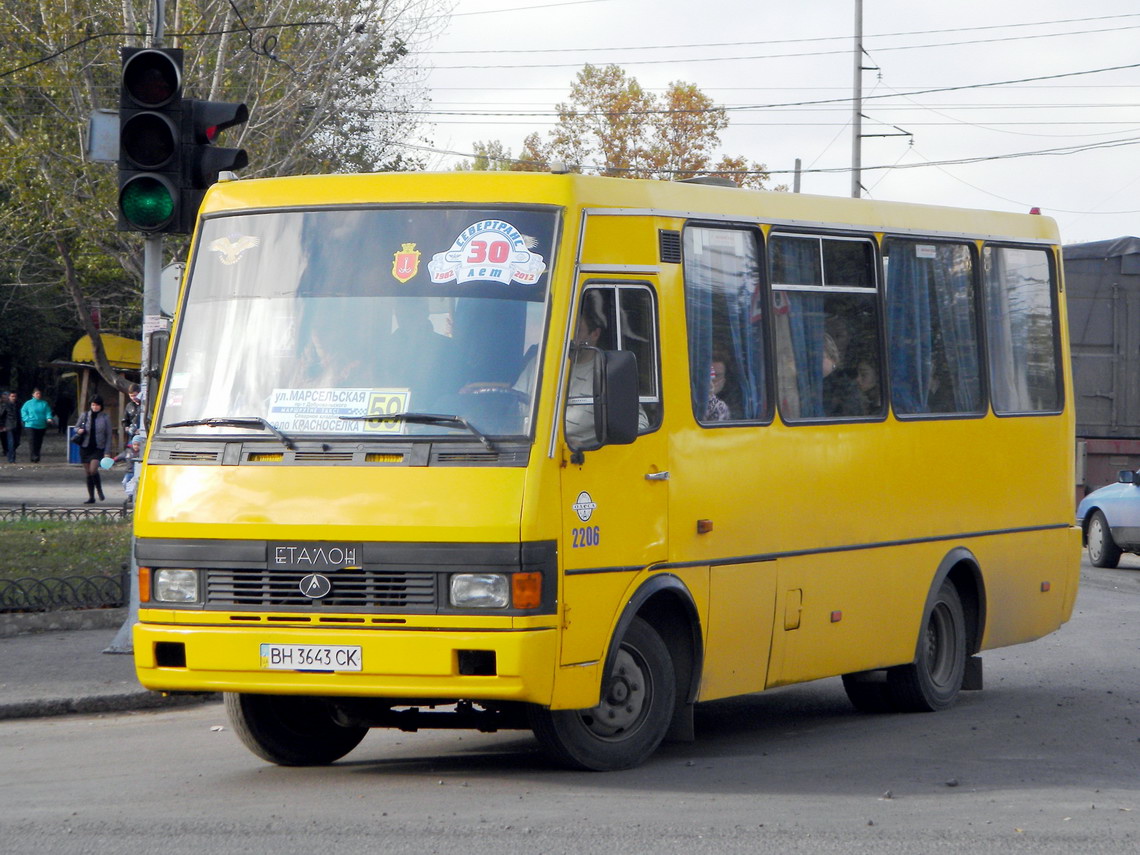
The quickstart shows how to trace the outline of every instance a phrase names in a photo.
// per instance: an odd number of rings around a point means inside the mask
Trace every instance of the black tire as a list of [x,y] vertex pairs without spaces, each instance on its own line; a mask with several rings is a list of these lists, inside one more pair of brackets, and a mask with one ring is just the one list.
[[676,675],[668,649],[658,633],[642,619],[634,617],[603,680],[601,702],[591,709],[554,711],[536,706],[530,708],[530,725],[541,746],[554,760],[570,768],[597,771],[611,771],[631,768],[644,762],[656,749],[669,729],[676,698]]
[[843,686],[849,700],[856,710],[865,713],[883,713],[895,711],[891,696],[888,690],[885,671],[869,671],[842,675]]
[[327,765],[345,756],[360,743],[368,731],[368,727],[340,725],[336,722],[328,702],[316,698],[227,693],[224,697],[225,706],[231,725],[244,745],[254,754],[269,762],[284,766],[304,766]]
[[1093,565],[1099,568],[1116,568],[1122,555],[1122,551],[1113,538],[1105,516],[1100,510],[1095,510],[1090,519],[1086,534],[1087,549],[1090,561]]
[[894,710],[905,712],[929,712],[949,708],[956,700],[961,688],[965,671],[966,653],[966,632],[964,614],[960,598],[953,583],[946,579],[924,618],[915,660],[912,664],[890,668],[887,672],[887,688]]

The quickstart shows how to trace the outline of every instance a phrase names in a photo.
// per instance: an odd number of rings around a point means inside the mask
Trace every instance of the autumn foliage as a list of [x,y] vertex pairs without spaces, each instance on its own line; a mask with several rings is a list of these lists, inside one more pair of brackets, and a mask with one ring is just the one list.
[[604,66],[585,65],[572,84],[568,101],[557,104],[558,123],[545,140],[537,131],[527,136],[518,158],[511,158],[500,142],[476,143],[476,168],[507,169],[514,171],[548,171],[557,164],[569,171],[609,176],[675,180],[708,175],[725,177],[744,187],[765,188],[768,178],[765,166],[741,156],[718,155],[720,133],[730,125],[727,113],[692,83],[672,82],[661,96],[648,91],[616,64]]

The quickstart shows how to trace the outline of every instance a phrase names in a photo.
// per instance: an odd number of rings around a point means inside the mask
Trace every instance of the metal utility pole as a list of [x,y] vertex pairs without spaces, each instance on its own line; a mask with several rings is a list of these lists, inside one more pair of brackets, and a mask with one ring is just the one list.
[[852,123],[852,153],[851,198],[861,197],[861,143],[862,137],[861,118],[863,56],[862,35],[862,0],[855,0],[853,68],[854,83]]

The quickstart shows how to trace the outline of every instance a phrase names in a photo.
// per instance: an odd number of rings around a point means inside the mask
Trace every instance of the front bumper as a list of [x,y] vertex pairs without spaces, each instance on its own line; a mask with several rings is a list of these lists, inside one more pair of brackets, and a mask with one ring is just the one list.
[[[317,629],[272,627],[178,626],[136,622],[133,632],[136,671],[142,686],[156,691],[229,692],[430,700],[519,701],[550,705],[557,657],[557,631],[549,628],[515,630]],[[350,645],[361,647],[361,672],[280,671],[263,669],[259,651],[262,644]],[[493,651],[494,674],[476,676],[460,674],[460,651]]]

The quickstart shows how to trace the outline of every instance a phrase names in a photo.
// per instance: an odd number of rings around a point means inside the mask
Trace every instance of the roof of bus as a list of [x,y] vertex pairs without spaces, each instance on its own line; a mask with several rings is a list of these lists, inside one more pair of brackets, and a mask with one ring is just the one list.
[[250,209],[336,205],[417,203],[544,204],[591,209],[620,208],[654,212],[689,219],[726,219],[790,225],[845,225],[862,230],[907,231],[1059,242],[1055,221],[1046,216],[793,193],[749,190],[704,184],[546,173],[455,171],[443,173],[408,172],[320,175],[224,181],[214,185],[206,196],[202,213]]

